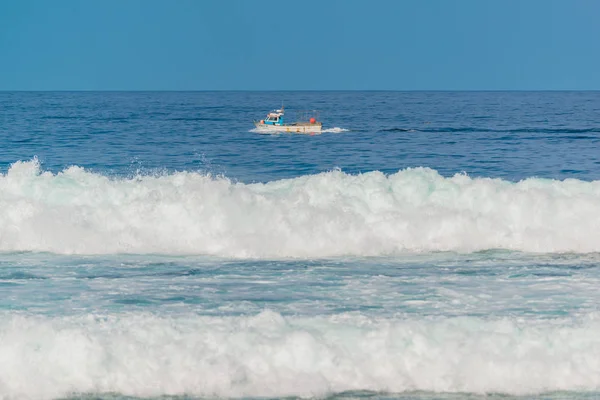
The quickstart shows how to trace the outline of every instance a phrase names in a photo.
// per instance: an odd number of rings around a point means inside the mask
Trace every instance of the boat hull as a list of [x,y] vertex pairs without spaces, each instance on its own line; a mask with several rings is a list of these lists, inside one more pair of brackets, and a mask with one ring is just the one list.
[[317,133],[321,133],[322,128],[322,124],[318,122],[314,124],[307,123],[303,123],[280,125],[276,125],[262,124],[259,122],[254,122],[257,129],[262,132],[277,133],[299,133],[304,134]]

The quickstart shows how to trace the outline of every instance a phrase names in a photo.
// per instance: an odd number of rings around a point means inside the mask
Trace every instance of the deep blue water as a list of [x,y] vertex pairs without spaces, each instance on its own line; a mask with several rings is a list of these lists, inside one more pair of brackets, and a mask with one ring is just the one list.
[[[0,105],[0,399],[115,398],[266,398],[297,397],[443,399],[482,398],[597,398],[600,391],[600,293],[600,92],[571,92],[1,92]],[[251,123],[284,104],[287,110],[318,109],[325,130],[321,135],[260,134]]]
[[[73,164],[104,173],[126,175],[141,169],[145,171],[162,170],[208,171],[246,182],[288,178],[340,168],[348,174],[377,170],[390,174],[408,167],[427,166],[446,176],[464,171],[473,176],[501,177],[514,181],[529,177],[595,179],[600,178],[599,137],[600,94],[596,92],[242,92],[117,92],[113,93],[69,92],[0,93],[0,133],[5,137],[1,163],[4,170],[14,161],[38,157],[46,170],[57,171]],[[330,134],[311,137],[300,135],[249,135],[253,120],[262,118],[267,111],[282,104],[289,110],[310,108],[320,110],[325,129],[337,127],[347,130],[341,134]]]

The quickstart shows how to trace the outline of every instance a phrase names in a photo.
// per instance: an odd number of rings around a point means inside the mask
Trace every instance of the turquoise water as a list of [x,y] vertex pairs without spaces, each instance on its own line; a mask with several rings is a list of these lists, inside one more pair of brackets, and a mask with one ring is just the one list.
[[[0,93],[0,317],[0,399],[125,398],[280,398],[475,399],[484,398],[593,399],[600,393],[600,281],[600,152],[600,100],[595,92],[485,93],[367,92],[61,93]],[[322,135],[266,135],[253,131],[252,121],[283,102],[287,109],[320,108],[325,131]]]

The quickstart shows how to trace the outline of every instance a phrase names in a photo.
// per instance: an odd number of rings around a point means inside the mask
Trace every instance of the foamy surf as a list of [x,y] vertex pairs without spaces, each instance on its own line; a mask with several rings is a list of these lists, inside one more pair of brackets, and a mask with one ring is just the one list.
[[575,180],[561,181],[531,178],[515,183],[498,179],[474,178],[461,174],[445,178],[429,168],[406,169],[390,175],[375,171],[358,175],[350,175],[338,170],[320,174],[256,184],[245,184],[192,172],[181,172],[160,176],[140,176],[133,178],[111,178],[74,166],[56,174],[41,171],[39,163],[35,160],[13,164],[6,174],[0,175],[0,252],[33,251],[69,254],[155,253],[170,254],[198,254],[231,257],[275,258],[280,257],[378,256],[410,252],[456,251],[463,252],[497,249],[552,253],[561,252],[583,253],[600,251],[597,233],[600,226],[600,183]]
[[432,320],[375,319],[362,316],[343,315],[311,318],[284,317],[269,311],[247,317],[160,316],[131,313],[74,317],[49,317],[6,314],[0,320],[0,399],[53,399],[80,393],[118,393],[122,395],[148,397],[167,395],[238,398],[251,397],[322,396],[349,391],[395,392],[420,391],[456,393],[503,393],[520,395],[565,390],[598,390],[600,386],[600,339],[597,333],[600,328],[596,315],[588,315],[577,321],[552,320],[529,323],[507,319],[447,318]]

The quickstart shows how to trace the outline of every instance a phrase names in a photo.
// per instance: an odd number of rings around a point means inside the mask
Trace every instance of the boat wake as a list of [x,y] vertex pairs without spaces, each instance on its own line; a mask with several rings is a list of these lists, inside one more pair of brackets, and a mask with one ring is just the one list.
[[349,130],[344,128],[336,127],[332,127],[334,128],[323,129],[322,132],[325,133],[339,133],[348,132]]

